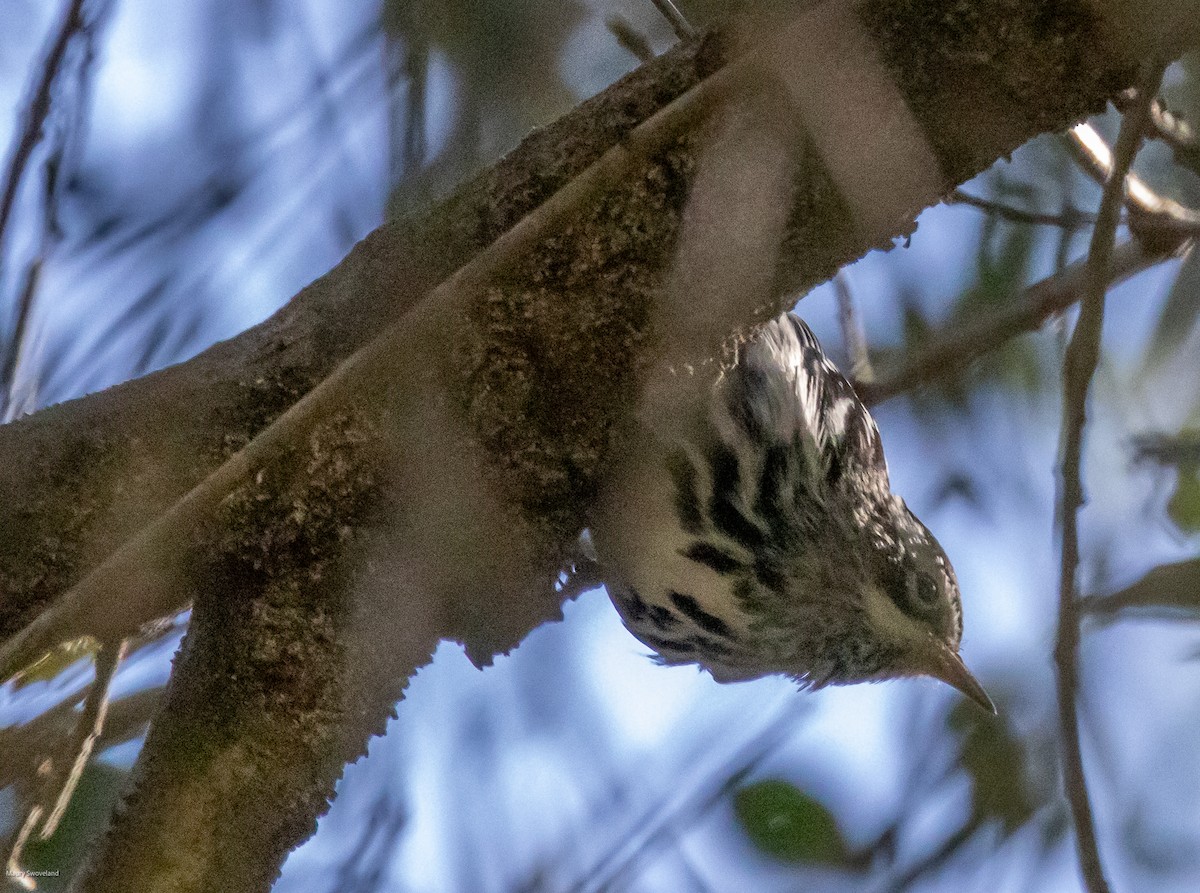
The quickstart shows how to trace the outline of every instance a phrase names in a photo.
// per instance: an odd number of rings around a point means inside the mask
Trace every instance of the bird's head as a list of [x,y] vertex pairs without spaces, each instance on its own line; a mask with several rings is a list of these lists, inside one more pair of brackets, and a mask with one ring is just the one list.
[[994,704],[957,654],[962,634],[961,594],[951,563],[935,537],[898,497],[892,496],[885,507],[865,529],[868,546],[868,581],[862,598],[864,634],[879,643],[888,658],[877,674],[881,678],[926,675],[946,682],[994,714]]

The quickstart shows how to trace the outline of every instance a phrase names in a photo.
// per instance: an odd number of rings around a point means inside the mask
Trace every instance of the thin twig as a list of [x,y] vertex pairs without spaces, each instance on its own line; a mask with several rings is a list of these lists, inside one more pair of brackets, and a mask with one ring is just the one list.
[[95,657],[95,677],[89,689],[72,738],[64,747],[64,753],[74,755],[69,765],[63,765],[55,771],[43,802],[43,808],[49,811],[39,833],[40,839],[45,840],[52,836],[63,816],[97,742],[103,732],[108,710],[111,686],[126,650],[126,642],[101,645]]
[[[39,754],[44,753],[77,726],[80,697],[76,695],[67,699],[23,725],[0,729],[0,789],[19,782],[28,775]],[[141,735],[157,710],[163,696],[164,689],[160,687],[140,691],[123,697],[110,704],[104,729],[95,747],[97,751],[131,740]]]
[[43,63],[39,79],[23,116],[23,124],[8,165],[3,193],[0,196],[0,247],[3,246],[5,233],[15,201],[18,188],[29,160],[42,135],[44,125],[50,113],[52,87],[63,62],[70,41],[84,26],[82,11],[84,0],[72,0]]
[[616,13],[605,18],[605,26],[617,41],[619,45],[644,64],[654,58],[654,52],[647,37],[639,31],[625,18]]
[[42,817],[42,806],[34,805],[27,814],[11,846],[6,862],[5,873],[7,879],[27,890],[35,890],[37,885],[33,878],[22,866],[22,855],[32,833]]
[[833,279],[838,308],[838,316],[844,343],[851,365],[851,373],[854,381],[869,384],[873,382],[875,378],[869,354],[867,341],[861,318],[857,312],[854,298],[844,271],[840,269]]
[[[1177,160],[1181,159],[1194,161],[1200,157],[1200,139],[1192,125],[1169,109],[1161,98],[1156,99],[1150,110],[1152,130],[1146,135],[1159,139],[1172,148]],[[1113,101],[1119,110],[1124,111],[1135,98],[1134,90],[1126,90]]]
[[1075,209],[1069,206],[1057,214],[1034,212],[1018,208],[993,200],[979,197],[960,189],[955,189],[946,199],[946,204],[959,204],[971,206],[1013,222],[1059,227],[1070,230],[1080,229],[1092,225],[1095,221],[1095,215]]
[[570,893],[591,893],[611,889],[617,881],[640,864],[670,838],[681,822],[698,818],[706,813],[780,745],[786,736],[795,730],[796,715],[793,709],[786,707],[749,738],[714,771],[704,774],[686,791],[664,805],[657,804],[637,821],[635,834],[622,836],[616,845],[602,856],[585,874],[569,887]]
[[919,881],[945,866],[954,855],[959,852],[961,847],[978,832],[982,824],[978,818],[972,818],[927,855],[888,880],[880,893],[903,893]]
[[[47,259],[53,255],[63,237],[58,214],[60,180],[74,168],[73,150],[78,148],[86,114],[88,86],[93,67],[97,35],[112,5],[110,0],[93,0],[89,7],[71,11],[64,22],[45,65],[41,86],[47,88],[44,97],[40,88],[34,99],[38,114],[31,108],[28,119],[41,118],[29,152],[40,140],[46,147],[40,199],[41,218],[38,245],[27,265],[16,300],[17,310],[15,322],[0,361],[0,423],[9,421],[22,413],[35,396],[28,386],[22,400],[18,399],[18,373],[26,348],[36,297]],[[0,270],[3,266],[3,231],[11,219],[12,201],[23,177],[30,153],[20,159],[20,169],[10,170],[3,197],[7,203],[0,218]],[[73,102],[67,103],[63,98],[63,59],[69,55],[73,58],[74,81]],[[74,43],[82,46],[71,54],[65,50]],[[20,148],[12,161],[17,162]]]
[[[1140,216],[1154,219],[1154,229],[1177,228],[1196,234],[1200,231],[1200,213],[1158,193],[1135,174],[1129,172],[1126,176],[1125,192],[1121,199],[1135,217]],[[1068,145],[1089,175],[1102,185],[1107,184],[1116,165],[1113,151],[1091,124],[1084,122],[1069,130]]]
[[[86,32],[82,0],[72,0],[42,64],[36,87],[31,92],[28,105],[23,114],[23,126],[12,151],[0,200],[0,271],[4,265],[3,255],[6,231],[11,220],[17,194],[34,151],[45,135],[52,108],[52,90],[61,72],[69,45],[77,35]],[[16,321],[0,362],[0,422],[9,420],[15,378],[45,257],[56,240],[54,221],[50,219],[43,222],[40,245],[24,276],[18,295]],[[52,219],[59,158],[63,150],[61,144],[48,160],[42,199],[44,213]]]
[[1148,125],[1150,106],[1162,76],[1163,65],[1145,65],[1137,83],[1139,100],[1124,117],[1089,248],[1086,282],[1079,317],[1069,343],[1064,362],[1062,476],[1059,512],[1062,525],[1062,554],[1057,639],[1055,648],[1064,784],[1073,819],[1082,874],[1089,893],[1107,893],[1109,887],[1104,875],[1086,783],[1079,732],[1077,697],[1080,634],[1076,582],[1079,553],[1077,514],[1084,501],[1081,473],[1082,446],[1088,393],[1099,359],[1106,290],[1108,286],[1115,234],[1125,196],[1128,171]]
[[[875,383],[854,383],[862,400],[873,405],[892,398],[919,385],[952,377],[983,356],[997,349],[1013,337],[1037,330],[1051,317],[1066,310],[1081,299],[1087,274],[1087,262],[1085,258],[1030,286],[1021,297],[1005,307],[954,325],[929,337],[921,347],[907,353],[899,368],[881,370]],[[1110,284],[1116,284],[1166,260],[1187,240],[1178,235],[1174,242],[1148,247],[1133,239],[1121,243],[1113,252],[1110,270]]]
[[1188,122],[1171,112],[1161,100],[1156,100],[1151,110],[1152,121],[1154,128],[1155,135],[1177,151],[1182,150],[1189,153],[1195,153],[1200,146],[1200,142],[1195,131]]
[[1133,453],[1133,461],[1137,463],[1153,463],[1170,466],[1200,466],[1200,432],[1193,429],[1184,431],[1177,435],[1172,435],[1156,432],[1148,432],[1131,437],[1130,443]]
[[125,648],[124,643],[102,646],[96,656],[95,678],[90,688],[71,740],[62,746],[62,753],[71,757],[69,762],[55,758],[45,761],[39,769],[41,793],[30,807],[9,852],[6,864],[6,874],[27,890],[37,889],[33,878],[22,869],[22,857],[24,849],[34,833],[40,828],[39,839],[46,840],[52,835],[62,818],[103,729],[111,685]]
[[690,40],[698,34],[672,0],[651,0],[658,10],[670,24],[678,38],[683,41]]

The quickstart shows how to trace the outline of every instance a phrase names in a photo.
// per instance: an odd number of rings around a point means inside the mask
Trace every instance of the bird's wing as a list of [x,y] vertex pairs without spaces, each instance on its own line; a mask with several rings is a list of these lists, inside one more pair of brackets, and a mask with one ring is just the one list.
[[852,467],[887,478],[886,463],[877,426],[851,385],[826,355],[807,324],[793,314],[784,314],[769,323],[746,348],[739,364],[730,372],[725,392],[728,411],[750,436],[789,444],[797,434],[817,451],[830,477],[839,477]]

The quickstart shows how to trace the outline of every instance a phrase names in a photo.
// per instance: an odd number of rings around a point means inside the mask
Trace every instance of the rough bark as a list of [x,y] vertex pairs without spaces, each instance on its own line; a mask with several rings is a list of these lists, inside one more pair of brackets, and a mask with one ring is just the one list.
[[[229,482],[166,554],[147,555],[170,569],[146,568],[195,600],[193,623],[137,769],[138,780],[82,890],[265,890],[289,849],[311,833],[345,761],[362,753],[369,734],[380,731],[407,679],[442,638],[457,638],[481,664],[559,610],[551,580],[563,555],[585,522],[611,436],[633,409],[640,376],[662,348],[650,311],[661,294],[691,173],[700,118],[653,153],[633,159],[620,183],[564,215],[500,276],[468,294],[436,287],[670,102],[722,71],[737,42],[717,33],[654,61],[541,132],[422,220],[383,226],[267,322],[180,365],[0,428],[0,643],[18,631],[224,463]],[[1154,30],[1152,10],[1080,3],[1031,0],[864,3],[860,18],[931,148],[947,191],[1040,132],[1065,127],[1129,85],[1140,54],[1172,55],[1195,42],[1200,3],[1160,4],[1178,27]],[[863,236],[827,169],[811,151],[800,166],[775,283],[781,296],[822,280],[878,243]],[[389,348],[349,373],[351,399],[273,441],[267,426],[385,329]],[[894,212],[899,236],[922,208],[905,205]],[[246,443],[253,461],[225,462]]]

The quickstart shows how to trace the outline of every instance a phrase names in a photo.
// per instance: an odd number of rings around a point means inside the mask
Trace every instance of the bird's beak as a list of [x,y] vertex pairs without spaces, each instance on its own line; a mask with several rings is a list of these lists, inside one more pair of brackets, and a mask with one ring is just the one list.
[[994,704],[980,683],[967,668],[961,658],[948,644],[935,640],[931,640],[933,647],[927,651],[922,669],[924,673],[950,685],[965,695],[993,715],[997,712]]

